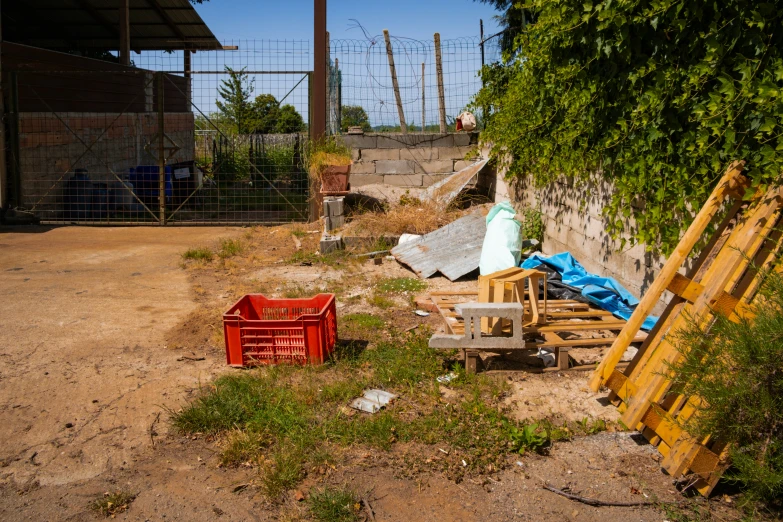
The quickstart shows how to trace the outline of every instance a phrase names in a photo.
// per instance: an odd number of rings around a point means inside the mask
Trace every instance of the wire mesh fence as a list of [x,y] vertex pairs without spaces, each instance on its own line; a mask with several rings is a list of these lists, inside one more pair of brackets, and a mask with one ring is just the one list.
[[[480,71],[483,63],[491,63],[500,59],[500,52],[496,42],[491,40],[484,43],[482,60],[482,41],[478,36],[439,41],[442,73],[438,73],[436,40],[426,41],[389,36],[390,52],[382,35],[359,40],[330,40],[330,63],[332,70],[329,101],[329,124],[332,132],[346,131],[349,126],[361,126],[365,131],[396,132],[401,131],[400,107],[408,132],[441,132],[441,119],[445,120],[447,132],[455,131],[455,119],[468,105],[481,87]],[[399,95],[398,103],[392,74],[396,75]],[[442,83],[442,101],[438,82]],[[394,63],[394,74],[390,62]]]
[[11,81],[17,95],[12,109],[11,157],[15,207],[37,215],[43,222],[214,224],[277,223],[308,220],[309,183],[303,160],[310,109],[311,57],[308,42],[269,42],[245,41],[225,44],[230,50],[167,53],[148,51],[136,56],[132,68],[90,60],[91,71],[78,68],[88,63],[76,61],[72,71],[14,72]]
[[[134,55],[131,68],[106,61],[58,55],[9,72],[11,90],[9,132],[11,199],[15,208],[31,212],[45,222],[225,224],[278,223],[309,219],[311,193],[304,159],[313,98],[312,52],[308,41],[241,41],[225,42],[223,50],[206,51],[146,52]],[[389,40],[396,67],[401,106],[410,131],[439,131],[441,112],[445,113],[448,130],[453,130],[454,119],[480,88],[481,47],[478,38],[441,41],[442,75],[437,75],[434,43],[393,37]],[[384,40],[331,40],[327,100],[329,129],[336,134],[355,124],[366,130],[398,132],[400,121]],[[495,54],[485,46],[485,62],[492,61]],[[438,76],[443,84],[443,103],[439,103]]]

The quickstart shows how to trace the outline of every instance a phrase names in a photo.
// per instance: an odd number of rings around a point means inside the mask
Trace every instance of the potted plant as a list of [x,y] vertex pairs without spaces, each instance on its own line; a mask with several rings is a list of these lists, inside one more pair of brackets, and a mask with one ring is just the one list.
[[351,152],[349,148],[339,143],[333,138],[328,138],[314,144],[311,149],[308,168],[313,185],[318,186],[318,191],[324,193],[334,193],[347,192],[349,188],[349,182],[351,163]]

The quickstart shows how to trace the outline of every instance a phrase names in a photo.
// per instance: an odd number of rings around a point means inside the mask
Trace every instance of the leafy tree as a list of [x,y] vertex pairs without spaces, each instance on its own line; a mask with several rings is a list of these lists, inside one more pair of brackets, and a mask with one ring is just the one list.
[[361,127],[363,131],[367,132],[372,130],[369,122],[369,118],[364,108],[357,105],[344,105],[341,110],[341,132],[347,132],[348,128],[353,126],[357,126]]
[[216,105],[220,114],[228,120],[235,128],[238,134],[250,134],[254,119],[254,109],[250,100],[253,90],[253,82],[248,76],[244,68],[237,72],[226,65],[226,70],[229,74],[229,78],[221,82],[218,92],[221,99],[216,101]]
[[277,101],[273,95],[269,94],[262,94],[257,96],[253,104],[254,125],[253,132],[266,134],[275,132],[275,127],[277,122],[279,109]]
[[303,118],[292,105],[287,104],[280,107],[278,112],[277,119],[275,126],[275,132],[286,134],[304,131],[306,127]]
[[609,228],[616,238],[630,220],[633,240],[670,252],[695,210],[701,206],[728,164],[735,159],[747,159],[747,172],[756,186],[779,181],[783,160],[783,0],[762,3],[749,0],[599,0],[534,0],[508,8],[529,10],[532,22],[520,30],[514,44],[515,56],[507,66],[487,67],[482,73],[486,86],[474,100],[477,107],[490,107],[492,116],[483,135],[499,158],[510,157],[509,176],[529,176],[539,187],[563,176],[577,181],[597,172],[614,186],[611,201],[605,210]]

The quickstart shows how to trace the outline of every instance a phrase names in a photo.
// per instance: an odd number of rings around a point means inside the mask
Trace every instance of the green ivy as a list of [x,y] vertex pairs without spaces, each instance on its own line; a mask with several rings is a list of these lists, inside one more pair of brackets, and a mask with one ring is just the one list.
[[532,14],[535,21],[521,30],[506,64],[485,67],[482,73],[485,86],[475,99],[475,106],[490,107],[492,114],[483,138],[493,144],[495,156],[507,159],[510,177],[530,177],[539,188],[563,176],[584,182],[595,172],[612,182],[613,192],[604,212],[610,233],[616,238],[625,230],[633,239],[668,254],[727,166],[735,159],[746,159],[746,171],[756,186],[778,181],[783,165],[783,1],[761,2],[746,0],[604,0],[534,0],[511,7]]

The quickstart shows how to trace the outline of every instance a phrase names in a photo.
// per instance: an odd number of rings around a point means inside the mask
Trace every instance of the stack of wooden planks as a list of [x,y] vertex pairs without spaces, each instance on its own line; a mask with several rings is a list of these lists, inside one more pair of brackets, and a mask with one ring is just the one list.
[[[712,437],[694,437],[685,431],[684,426],[707,405],[700,397],[680,395],[671,389],[673,367],[688,347],[679,345],[676,332],[694,323],[707,332],[718,312],[735,320],[750,315],[748,310],[762,283],[765,270],[776,264],[781,246],[780,220],[783,188],[774,187],[758,192],[747,201],[743,200],[749,181],[741,174],[745,162],[735,162],[728,169],[618,336],[591,378],[590,387],[597,392],[603,385],[611,390],[610,400],[622,411],[622,422],[630,428],[637,429],[663,454],[662,465],[671,476],[687,480],[704,495],[709,494],[728,465],[728,449],[725,443]],[[637,334],[645,318],[662,296],[665,289],[675,294],[629,366],[621,371],[617,366],[621,356]],[[716,231],[698,256],[688,265],[693,250],[712,222]],[[725,218],[713,223],[724,210]]]

